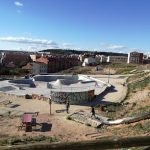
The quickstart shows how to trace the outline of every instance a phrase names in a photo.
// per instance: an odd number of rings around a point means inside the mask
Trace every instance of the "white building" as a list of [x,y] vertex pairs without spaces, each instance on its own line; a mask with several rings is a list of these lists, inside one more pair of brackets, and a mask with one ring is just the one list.
[[146,64],[150,64],[150,55],[144,55],[143,60],[144,58],[144,63]]
[[112,63],[127,63],[127,61],[128,57],[124,56],[108,56],[107,61],[107,62]]
[[91,66],[96,64],[96,59],[92,57],[87,57],[89,58],[85,58],[83,63],[82,66]]
[[84,61],[84,55],[81,54],[78,56],[81,63],[82,62]]
[[108,57],[103,55],[100,55],[100,63],[106,63],[107,61]]
[[48,65],[44,63],[40,62],[33,62],[32,71],[33,74],[43,74],[48,72]]
[[1,53],[0,54],[0,64],[4,63],[3,62],[4,56],[5,58],[5,53],[3,52]]
[[30,58],[33,60],[31,61],[36,61],[36,56],[37,55],[34,54],[30,55]]

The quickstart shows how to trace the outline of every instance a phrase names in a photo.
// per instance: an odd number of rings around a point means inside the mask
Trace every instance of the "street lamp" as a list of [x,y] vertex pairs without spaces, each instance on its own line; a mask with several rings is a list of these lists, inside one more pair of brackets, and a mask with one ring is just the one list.
[[110,66],[109,64],[109,69],[108,78],[108,82],[109,84],[110,76]]
[[52,102],[51,98],[49,98],[49,102],[50,110],[50,116],[51,114],[51,106]]

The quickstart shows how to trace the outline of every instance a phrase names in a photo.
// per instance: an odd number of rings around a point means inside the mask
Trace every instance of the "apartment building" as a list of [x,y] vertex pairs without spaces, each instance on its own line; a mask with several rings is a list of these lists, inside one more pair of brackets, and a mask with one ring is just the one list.
[[6,67],[10,62],[17,66],[21,66],[25,65],[29,62],[31,61],[30,55],[29,54],[19,53],[6,53],[4,59],[3,58],[3,63]]
[[135,51],[133,52],[128,53],[128,58],[127,63],[136,64],[143,64],[144,59],[142,58],[144,57],[143,54],[144,53],[140,53]]
[[91,66],[96,65],[96,59],[93,57],[87,57],[89,58],[85,58],[83,63],[82,66]]
[[96,55],[96,59],[99,65],[99,63],[106,63],[107,61],[107,56],[103,55]]
[[108,56],[107,58],[107,62],[110,63],[127,63],[128,57],[124,56]]
[[32,74],[42,74],[47,73],[48,67],[47,68],[48,65],[44,63],[40,62],[33,62],[32,65]]
[[77,58],[79,57],[73,56],[68,56],[62,55],[64,56],[49,56],[48,59],[48,73],[52,73],[56,72],[70,68],[74,66],[78,66],[80,63],[79,59]]

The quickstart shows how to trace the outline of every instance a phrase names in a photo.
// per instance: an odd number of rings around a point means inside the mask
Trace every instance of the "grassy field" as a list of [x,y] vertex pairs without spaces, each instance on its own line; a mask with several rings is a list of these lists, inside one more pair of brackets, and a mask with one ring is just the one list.
[[65,70],[59,72],[56,74],[60,73],[58,74],[108,74],[110,70],[110,73],[114,72],[112,73],[115,74],[130,74],[133,69],[134,71],[137,67],[137,65],[127,64],[99,64],[101,65],[97,65],[99,66],[103,69],[100,71],[96,71],[96,66],[85,66],[87,67],[78,66]]
[[133,69],[134,71],[137,67],[137,65],[129,64],[111,64],[110,66],[111,68],[116,70],[116,74],[130,74]]
[[80,74],[90,74],[93,68],[94,67],[86,66],[88,67],[77,66],[76,67],[70,68],[66,70],[61,71],[55,74],[75,74],[73,75]]
[[148,88],[150,91],[150,76],[148,76],[136,82],[132,82],[128,84],[128,89],[127,94],[125,99],[128,99],[131,95],[132,93],[136,93],[137,91],[141,91],[145,88]]

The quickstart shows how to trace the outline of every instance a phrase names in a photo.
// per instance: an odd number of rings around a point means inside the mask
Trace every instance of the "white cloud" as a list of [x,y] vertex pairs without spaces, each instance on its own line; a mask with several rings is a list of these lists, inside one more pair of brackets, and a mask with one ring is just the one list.
[[38,51],[38,48],[33,46],[28,46],[27,49],[27,51]]
[[49,40],[41,39],[37,39],[22,37],[0,37],[0,41],[8,42],[11,43],[24,44],[24,45],[37,47],[41,49],[46,48],[44,49],[51,48],[57,48],[59,47],[57,43],[53,41]]
[[23,5],[24,4],[18,1],[15,1],[14,4],[19,7],[22,7]]
[[73,48],[74,45],[71,43],[63,43],[62,45],[64,49],[71,48]]
[[100,44],[102,49],[108,51],[121,52],[125,52],[129,50],[129,48],[123,45],[114,44],[106,43],[102,43]]
[[106,48],[111,49],[118,49],[127,48],[125,46],[121,45],[110,45]]

